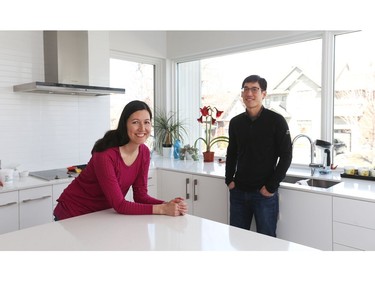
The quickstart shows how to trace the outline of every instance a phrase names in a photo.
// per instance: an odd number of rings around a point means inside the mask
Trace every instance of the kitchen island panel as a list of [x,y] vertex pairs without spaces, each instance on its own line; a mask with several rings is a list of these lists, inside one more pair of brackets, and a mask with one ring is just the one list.
[[255,251],[317,251],[316,249],[249,231],[190,215],[175,217],[152,215],[118,215],[112,208],[103,211],[50,223],[0,235],[0,250],[54,250],[131,250],[140,251],[144,250],[165,251],[181,250],[186,251],[209,251],[213,250],[228,251],[238,250]]

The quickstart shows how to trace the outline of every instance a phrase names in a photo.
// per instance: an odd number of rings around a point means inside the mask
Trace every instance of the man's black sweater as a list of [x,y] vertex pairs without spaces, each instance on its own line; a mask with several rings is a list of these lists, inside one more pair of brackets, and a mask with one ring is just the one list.
[[227,150],[225,181],[227,185],[234,180],[236,188],[247,191],[254,191],[259,190],[264,184],[270,193],[274,193],[278,188],[280,183],[284,178],[292,160],[292,145],[288,125],[284,117],[277,113],[267,109],[263,108],[258,118],[252,120],[246,112],[238,115],[231,119],[229,126],[229,136],[230,140]]

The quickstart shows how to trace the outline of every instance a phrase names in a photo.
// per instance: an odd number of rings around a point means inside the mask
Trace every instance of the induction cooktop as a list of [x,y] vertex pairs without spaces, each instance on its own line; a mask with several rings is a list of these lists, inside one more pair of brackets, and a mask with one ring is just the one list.
[[30,176],[33,176],[47,181],[59,179],[72,178],[76,177],[79,174],[68,172],[69,171],[65,168],[61,169],[55,169],[39,171],[30,172]]

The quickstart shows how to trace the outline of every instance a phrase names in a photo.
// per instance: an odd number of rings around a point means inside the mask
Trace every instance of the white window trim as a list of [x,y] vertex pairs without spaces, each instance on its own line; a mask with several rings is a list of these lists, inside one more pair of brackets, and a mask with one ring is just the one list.
[[[150,64],[155,66],[154,93],[154,109],[159,108],[165,108],[168,102],[166,86],[166,75],[167,75],[165,59],[139,55],[123,52],[112,50],[110,52],[110,59],[117,59],[130,61],[140,63]],[[168,91],[169,93],[172,91]]]
[[[307,31],[306,33],[278,38],[255,43],[232,47],[220,50],[216,50],[179,58],[177,58],[171,61],[174,71],[174,84],[172,88],[177,101],[178,97],[177,84],[177,64],[180,63],[196,60],[206,59],[212,57],[225,55],[229,55],[240,52],[249,51],[265,48],[274,47],[287,44],[292,44],[304,41],[318,39],[322,39],[322,102],[321,108],[322,112],[321,125],[321,139],[331,142],[333,141],[333,117],[334,99],[333,95],[334,87],[334,36],[354,31]],[[189,110],[195,110],[195,108],[190,108]]]

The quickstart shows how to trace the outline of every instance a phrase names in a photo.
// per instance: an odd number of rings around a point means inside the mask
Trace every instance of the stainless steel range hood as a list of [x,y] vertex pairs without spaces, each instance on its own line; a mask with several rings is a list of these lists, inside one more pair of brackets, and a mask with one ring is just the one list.
[[113,94],[125,94],[125,89],[121,88],[115,88],[89,85],[89,59],[88,54],[89,50],[88,37],[88,31],[43,31],[44,49],[44,62],[45,82],[41,82],[37,81],[13,86],[13,91],[17,92],[74,95],[99,96]]
[[114,94],[124,94],[126,89],[120,88],[101,87],[95,86],[89,86],[69,84],[58,83],[44,82],[30,82],[32,83],[27,83],[13,86],[13,92],[29,92],[36,93],[53,94],[76,95],[99,96]]

